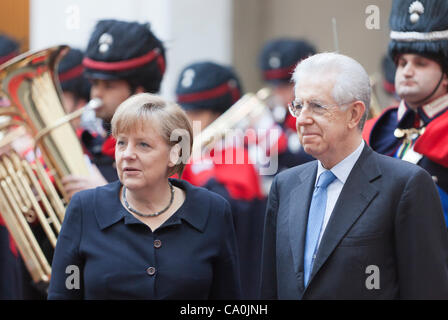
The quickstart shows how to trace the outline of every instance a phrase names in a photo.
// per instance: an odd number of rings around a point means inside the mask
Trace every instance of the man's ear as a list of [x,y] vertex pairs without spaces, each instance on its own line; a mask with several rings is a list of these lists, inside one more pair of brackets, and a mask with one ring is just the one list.
[[441,85],[445,87],[445,92],[448,92],[448,73],[445,72],[443,78]]
[[349,112],[348,127],[351,129],[356,128],[361,120],[366,110],[366,108],[365,104],[361,101],[355,101],[352,106],[352,107]]

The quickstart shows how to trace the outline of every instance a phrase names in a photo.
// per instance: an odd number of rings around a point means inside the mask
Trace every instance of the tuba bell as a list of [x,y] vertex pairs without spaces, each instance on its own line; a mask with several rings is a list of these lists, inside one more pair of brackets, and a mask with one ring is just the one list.
[[[74,115],[66,115],[62,104],[61,91],[57,74],[57,65],[64,54],[69,50],[69,46],[56,46],[41,51],[24,53],[0,66],[0,82],[1,86],[0,97],[9,104],[0,106],[0,213],[10,234],[14,240],[34,283],[40,286],[48,286],[51,275],[51,255],[41,247],[42,238],[37,236],[43,234],[54,250],[68,202],[68,197],[62,186],[61,178],[69,174],[89,176],[89,166],[79,141],[70,122]],[[12,143],[25,136],[31,141],[34,160],[28,159],[14,150]]]

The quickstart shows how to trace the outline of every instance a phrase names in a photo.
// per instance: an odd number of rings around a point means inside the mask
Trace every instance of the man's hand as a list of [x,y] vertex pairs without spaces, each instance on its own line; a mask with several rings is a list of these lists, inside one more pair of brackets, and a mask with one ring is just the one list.
[[69,175],[63,178],[62,181],[65,190],[70,198],[77,192],[83,190],[95,188],[99,186],[102,186],[108,183],[106,179],[102,175],[96,166],[92,165],[92,173],[89,177]]

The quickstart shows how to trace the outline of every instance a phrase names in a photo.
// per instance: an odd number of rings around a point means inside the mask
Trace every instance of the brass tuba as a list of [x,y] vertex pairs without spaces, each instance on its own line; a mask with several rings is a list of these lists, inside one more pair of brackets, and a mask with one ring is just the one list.
[[[61,98],[61,91],[57,75],[57,65],[64,54],[69,50],[69,46],[57,46],[40,51],[25,53],[0,66],[1,95],[9,101],[9,105],[0,107],[0,150],[4,149],[0,156],[0,213],[18,249],[33,280],[37,284],[48,285],[51,275],[50,257],[46,256],[36,235],[36,228],[43,232],[54,250],[64,216],[68,198],[62,187],[61,178],[69,174],[89,176],[89,168],[81,146],[73,128],[69,122],[70,116],[65,114]],[[30,161],[23,158],[9,146],[24,134],[30,138],[34,149],[35,161]]]

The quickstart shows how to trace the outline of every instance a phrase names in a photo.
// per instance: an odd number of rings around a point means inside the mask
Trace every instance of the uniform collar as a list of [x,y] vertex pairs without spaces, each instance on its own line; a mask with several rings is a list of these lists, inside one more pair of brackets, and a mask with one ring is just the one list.
[[[445,112],[448,108],[448,94],[446,94],[429,103],[418,108],[417,112],[422,123],[421,124],[422,126],[426,125],[439,116]],[[401,100],[398,110],[397,116],[398,116],[399,127],[402,128],[412,127],[415,116],[416,113],[410,108],[406,104],[404,100]]]
[[[206,195],[207,191],[202,188],[196,187],[183,180],[169,178],[172,184],[184,190],[186,194],[186,199],[182,205],[175,214],[167,220],[164,224],[179,224],[184,221],[202,233],[205,228],[209,213],[210,201]],[[95,215],[100,228],[102,230],[124,219],[124,224],[142,223],[131,214],[123,207],[119,198],[122,183],[118,180],[95,190]]]
[[419,113],[422,118],[425,122],[426,124],[428,123],[439,116],[447,110],[448,106],[448,94],[446,94],[428,104],[424,105],[423,107],[419,109]]

